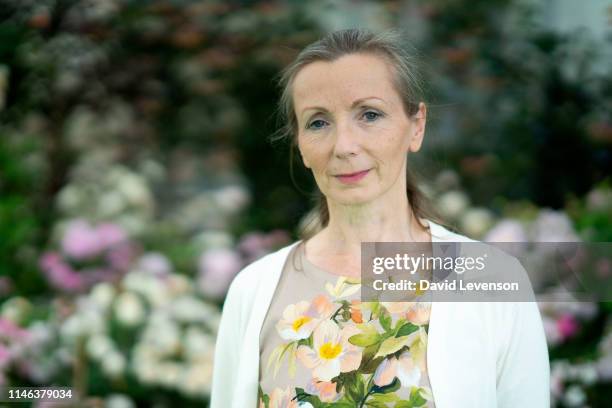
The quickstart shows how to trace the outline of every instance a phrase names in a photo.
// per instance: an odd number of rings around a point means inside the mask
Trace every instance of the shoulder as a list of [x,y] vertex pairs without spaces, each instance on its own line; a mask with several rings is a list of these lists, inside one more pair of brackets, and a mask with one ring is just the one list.
[[291,248],[292,248],[301,241],[296,241],[271,253],[265,255],[242,268],[236,275],[232,281],[228,293],[228,297],[231,295],[235,296],[246,297],[252,296],[255,292],[255,289],[265,280],[270,277],[270,273],[276,268],[282,268],[285,260]]

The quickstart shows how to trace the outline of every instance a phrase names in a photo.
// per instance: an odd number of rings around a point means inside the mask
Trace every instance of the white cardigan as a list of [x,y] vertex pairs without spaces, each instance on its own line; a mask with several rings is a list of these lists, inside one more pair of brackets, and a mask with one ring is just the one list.
[[[536,302],[434,302],[432,304],[428,331],[427,358],[428,374],[436,408],[489,408],[493,407],[514,408],[550,408],[550,371],[547,346],[540,314]],[[225,301],[216,343],[212,383],[211,408],[253,408],[257,406],[260,348],[259,339],[260,331],[290,249],[301,241],[297,241],[250,264],[237,274],[230,287]],[[465,236],[454,233],[431,221],[427,221],[431,228],[432,242],[460,242],[473,241]],[[524,269],[516,262],[524,273]]]

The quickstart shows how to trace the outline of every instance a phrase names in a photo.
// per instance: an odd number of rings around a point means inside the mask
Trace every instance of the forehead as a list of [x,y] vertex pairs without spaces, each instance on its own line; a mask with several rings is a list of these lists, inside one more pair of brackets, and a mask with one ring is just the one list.
[[392,83],[391,67],[383,57],[369,54],[352,54],[343,56],[333,62],[323,61],[318,61],[308,64],[299,71],[293,82],[293,98],[296,110],[300,111],[302,107],[318,104],[334,104],[339,103],[349,105],[357,98],[375,96],[383,99],[391,104],[399,102],[399,96]]

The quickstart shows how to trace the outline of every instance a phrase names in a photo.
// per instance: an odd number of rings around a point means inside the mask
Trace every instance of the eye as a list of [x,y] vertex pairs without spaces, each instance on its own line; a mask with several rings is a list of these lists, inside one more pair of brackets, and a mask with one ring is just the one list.
[[[306,127],[306,129],[314,129],[312,130],[322,129],[322,124],[326,123],[322,120],[318,119],[311,122]],[[318,123],[319,124],[321,124],[321,126],[314,126]]]
[[380,117],[383,117],[384,115],[376,111],[369,110],[365,112],[364,111],[363,116],[365,116],[368,120],[369,118],[368,122],[372,122],[376,120]]

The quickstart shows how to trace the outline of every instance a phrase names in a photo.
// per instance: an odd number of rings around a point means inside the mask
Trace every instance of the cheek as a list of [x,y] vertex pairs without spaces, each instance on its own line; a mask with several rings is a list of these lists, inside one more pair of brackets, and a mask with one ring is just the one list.
[[382,167],[391,168],[401,167],[403,160],[407,153],[408,149],[408,145],[403,137],[397,136],[391,136],[380,141],[372,146],[372,151],[376,160]]

